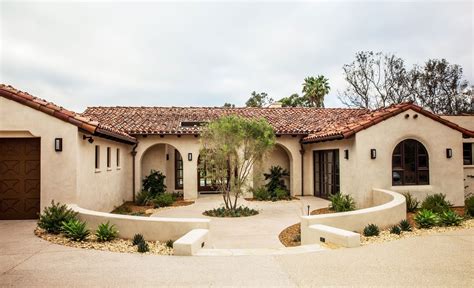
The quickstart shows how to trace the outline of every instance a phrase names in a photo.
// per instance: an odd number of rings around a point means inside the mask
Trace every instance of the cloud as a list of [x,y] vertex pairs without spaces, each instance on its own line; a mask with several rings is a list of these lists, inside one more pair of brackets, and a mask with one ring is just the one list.
[[93,105],[219,106],[228,101],[242,106],[253,90],[268,92],[275,100],[301,91],[301,85],[305,76],[322,74],[329,78],[332,89],[326,100],[326,107],[341,106],[336,93],[345,89],[342,66],[352,61],[356,52],[362,50],[392,52],[405,59],[409,65],[423,62],[430,58],[443,58],[463,66],[466,79],[473,83],[473,4],[469,2],[406,2],[388,3],[366,2],[262,3],[67,3],[19,3],[1,2],[0,81],[78,111]]

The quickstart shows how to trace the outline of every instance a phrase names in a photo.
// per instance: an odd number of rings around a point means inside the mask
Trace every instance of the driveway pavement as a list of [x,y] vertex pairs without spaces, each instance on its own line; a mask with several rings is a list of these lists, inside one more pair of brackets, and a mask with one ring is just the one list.
[[259,211],[258,215],[247,217],[231,218],[208,217],[201,214],[206,210],[219,207],[223,204],[222,195],[201,195],[193,205],[161,210],[151,217],[194,217],[211,219],[211,240],[207,248],[237,249],[242,248],[248,249],[263,248],[280,248],[284,247],[279,240],[278,236],[282,230],[289,226],[300,222],[300,217],[303,213],[307,215],[308,205],[310,205],[310,210],[327,207],[330,201],[310,196],[300,197],[300,200],[284,201],[270,202],[272,201],[247,201],[243,199],[239,199],[239,205],[244,205]]
[[175,286],[212,287],[231,286],[262,287],[367,286],[389,287],[393,286],[432,287],[474,287],[474,229],[404,239],[392,242],[371,245],[357,248],[332,250],[297,255],[263,256],[185,257],[126,254],[79,249],[55,245],[37,238],[32,232],[35,226],[35,221],[0,221],[0,287],[54,287],[61,286],[88,287],[106,286],[110,287]]

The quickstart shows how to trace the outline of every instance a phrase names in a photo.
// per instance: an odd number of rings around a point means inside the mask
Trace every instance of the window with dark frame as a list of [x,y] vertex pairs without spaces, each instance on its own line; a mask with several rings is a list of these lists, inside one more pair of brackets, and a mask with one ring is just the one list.
[[107,168],[111,168],[111,148],[109,147],[107,147]]
[[399,143],[395,148],[392,155],[392,186],[411,185],[429,185],[429,159],[427,151],[421,143],[412,139],[408,139]]
[[474,143],[463,143],[463,165],[473,165],[473,154],[472,152]]
[[95,169],[100,169],[100,147],[101,146],[97,145],[95,147]]
[[183,160],[178,150],[175,150],[175,189],[183,189]]
[[120,150],[118,147],[116,150],[116,166],[119,167],[120,167]]

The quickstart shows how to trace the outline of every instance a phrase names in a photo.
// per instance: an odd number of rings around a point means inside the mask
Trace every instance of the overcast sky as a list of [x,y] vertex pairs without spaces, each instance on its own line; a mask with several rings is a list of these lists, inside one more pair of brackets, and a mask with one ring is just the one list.
[[395,53],[409,64],[421,64],[429,58],[444,58],[463,67],[465,78],[474,84],[473,57],[473,2],[368,2],[267,3],[99,3],[1,3],[0,66],[0,82],[10,84],[19,89],[79,112],[88,106],[100,105],[167,106],[220,106],[225,102],[243,105],[252,91],[264,91],[276,99],[301,91],[303,79],[307,76],[326,75],[332,89],[325,102],[327,107],[342,106],[336,95],[346,87],[341,66],[352,61],[357,51],[369,50]]

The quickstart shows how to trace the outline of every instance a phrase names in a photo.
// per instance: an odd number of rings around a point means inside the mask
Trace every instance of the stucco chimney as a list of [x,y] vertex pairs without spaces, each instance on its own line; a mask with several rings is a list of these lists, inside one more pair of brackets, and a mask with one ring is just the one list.
[[270,106],[269,104],[267,108],[280,108],[282,107],[282,103],[280,102],[274,102],[270,104]]

